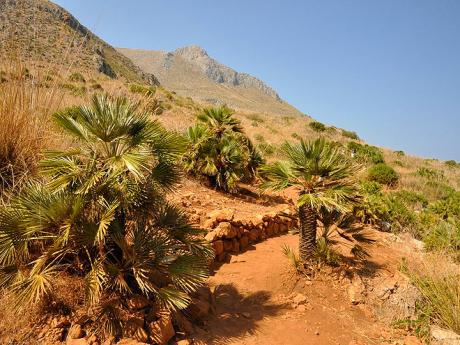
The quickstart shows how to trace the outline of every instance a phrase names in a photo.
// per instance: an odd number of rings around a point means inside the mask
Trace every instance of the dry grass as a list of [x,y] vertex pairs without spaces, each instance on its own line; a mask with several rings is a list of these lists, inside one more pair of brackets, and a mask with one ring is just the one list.
[[460,270],[459,266],[451,262],[448,255],[437,253],[427,258],[424,262],[415,267],[410,268],[408,271],[413,283],[417,286],[423,298],[424,306],[424,312],[430,315],[431,320],[436,323],[441,327],[450,329],[455,332],[460,333]]
[[34,172],[41,152],[44,148],[50,146],[53,140],[50,129],[50,114],[58,108],[62,100],[62,93],[54,87],[46,88],[39,87],[39,78],[25,75],[26,67],[19,63],[3,69],[9,81],[0,84],[0,139],[0,190],[17,187],[24,181],[25,177]]

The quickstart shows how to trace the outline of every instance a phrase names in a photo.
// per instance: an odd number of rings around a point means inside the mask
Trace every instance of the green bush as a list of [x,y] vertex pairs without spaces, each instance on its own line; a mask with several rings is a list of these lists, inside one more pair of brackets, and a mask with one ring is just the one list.
[[368,180],[377,182],[385,185],[392,186],[396,185],[399,179],[399,177],[395,170],[391,167],[384,163],[380,163],[371,167],[368,172]]
[[317,121],[313,121],[309,123],[309,127],[313,129],[314,131],[319,132],[323,132],[328,128],[322,123]]
[[360,189],[364,194],[371,195],[376,195],[380,193],[382,189],[382,187],[380,183],[373,181],[361,181],[360,185]]
[[400,191],[393,192],[390,194],[394,197],[398,198],[404,202],[407,205],[415,207],[420,207],[424,208],[428,206],[428,201],[426,197],[421,193],[405,190],[398,190]]
[[357,133],[353,131],[350,131],[342,129],[341,134],[342,132],[342,136],[351,139],[356,140],[360,140],[360,139]]
[[384,159],[382,151],[379,148],[365,144],[361,144],[353,141],[348,143],[347,147],[352,153],[355,159],[362,162],[371,162],[375,164],[384,163]]
[[394,153],[398,156],[402,157],[405,156],[405,152],[401,150],[397,150],[399,151],[394,151]]
[[84,77],[81,73],[75,72],[76,73],[72,73],[69,77],[69,80],[73,82],[78,82],[85,83],[86,81]]

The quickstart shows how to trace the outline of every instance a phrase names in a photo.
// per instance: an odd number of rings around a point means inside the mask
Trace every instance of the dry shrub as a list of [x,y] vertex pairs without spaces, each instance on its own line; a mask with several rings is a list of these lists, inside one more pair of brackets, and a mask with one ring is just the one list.
[[8,80],[0,85],[0,193],[6,189],[18,187],[29,175],[34,173],[40,152],[51,144],[52,138],[50,127],[50,114],[57,110],[62,100],[62,92],[53,86],[44,88],[40,86],[40,78],[29,73],[25,66],[19,63],[2,68]]

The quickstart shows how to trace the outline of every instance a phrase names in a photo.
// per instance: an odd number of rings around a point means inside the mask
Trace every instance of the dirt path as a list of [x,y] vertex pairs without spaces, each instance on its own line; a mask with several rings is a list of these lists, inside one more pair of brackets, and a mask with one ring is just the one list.
[[[309,282],[296,278],[281,250],[283,243],[297,249],[297,235],[284,235],[258,244],[248,251],[233,257],[231,262],[220,267],[210,279],[210,286],[215,289],[216,314],[207,320],[198,338],[205,344],[240,344],[244,345],[263,344],[285,345],[332,344],[350,345],[365,344],[395,344],[395,331],[376,320],[371,311],[364,305],[352,305],[337,280],[325,278]],[[295,300],[300,302],[297,306]],[[300,301],[305,297],[306,301]]]

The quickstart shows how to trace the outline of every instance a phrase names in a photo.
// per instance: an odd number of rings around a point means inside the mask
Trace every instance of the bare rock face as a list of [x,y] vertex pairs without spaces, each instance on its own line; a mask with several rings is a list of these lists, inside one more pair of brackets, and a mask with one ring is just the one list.
[[435,344],[438,345],[460,345],[460,335],[450,330],[444,329],[441,328],[436,326],[432,326],[431,329],[431,335]]
[[246,73],[239,73],[232,69],[218,62],[209,56],[207,52],[202,48],[194,45],[177,49],[172,54],[180,57],[196,65],[208,78],[217,83],[222,84],[227,84],[233,86],[240,86],[248,88],[254,88],[260,90],[264,93],[278,100],[281,98],[279,96],[274,90],[268,86],[261,80]]

